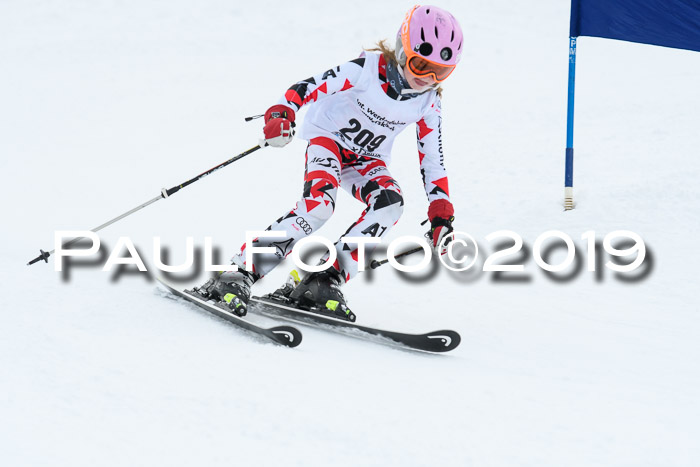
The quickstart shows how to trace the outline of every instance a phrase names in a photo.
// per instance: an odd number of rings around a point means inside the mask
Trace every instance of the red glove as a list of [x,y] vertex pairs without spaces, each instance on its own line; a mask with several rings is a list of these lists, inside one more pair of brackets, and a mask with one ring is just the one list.
[[284,105],[279,104],[271,107],[264,114],[265,125],[263,129],[266,143],[271,146],[276,147],[282,147],[288,144],[292,139],[294,135],[295,119],[295,113],[293,109]]
[[[433,243],[433,247],[437,249],[444,240],[443,248],[452,240],[452,231],[453,233],[452,223],[454,219],[454,207],[450,201],[443,199],[439,199],[430,204],[428,212],[428,216],[431,222],[431,226],[430,237]],[[441,254],[445,254],[442,250],[437,252]]]

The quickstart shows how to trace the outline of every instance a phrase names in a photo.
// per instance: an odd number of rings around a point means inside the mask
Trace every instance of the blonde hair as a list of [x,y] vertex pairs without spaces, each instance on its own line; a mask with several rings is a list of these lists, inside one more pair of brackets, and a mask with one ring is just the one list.
[[395,51],[392,47],[388,45],[386,40],[381,40],[377,42],[375,47],[371,48],[366,48],[363,50],[370,52],[379,52],[383,55],[386,62],[388,63],[392,63],[398,67],[397,59],[396,61]]
[[[397,61],[394,48],[387,44],[387,40],[383,39],[376,43],[375,47],[369,48],[364,48],[365,51],[370,52],[380,52],[384,58],[387,63],[392,63],[398,67],[400,66]],[[441,86],[437,86],[435,90],[441,99],[443,90]]]

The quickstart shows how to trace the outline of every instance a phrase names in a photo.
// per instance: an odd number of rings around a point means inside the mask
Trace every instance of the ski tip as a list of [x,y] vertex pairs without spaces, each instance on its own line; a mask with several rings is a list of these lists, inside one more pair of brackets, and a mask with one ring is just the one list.
[[301,343],[302,339],[302,333],[297,329],[293,327],[289,326],[278,326],[269,329],[270,333],[271,333],[274,340],[280,344],[289,347],[296,347]]
[[448,330],[441,330],[425,334],[426,339],[429,344],[429,348],[425,349],[434,352],[447,352],[455,349],[461,342],[461,336],[456,331]]

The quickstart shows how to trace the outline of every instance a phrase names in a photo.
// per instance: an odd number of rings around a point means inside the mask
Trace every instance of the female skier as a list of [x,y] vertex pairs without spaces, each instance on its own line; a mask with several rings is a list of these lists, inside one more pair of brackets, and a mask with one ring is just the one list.
[[[246,244],[231,260],[240,270],[223,273],[198,289],[203,296],[225,301],[234,313],[245,314],[251,286],[275,267],[289,254],[297,241],[317,231],[333,214],[339,185],[367,207],[345,234],[350,237],[381,237],[400,219],[404,203],[400,189],[387,168],[394,138],[410,124],[416,123],[420,168],[429,204],[428,214],[433,246],[437,247],[445,236],[451,234],[454,209],[450,201],[441,140],[441,109],[439,85],[453,72],[461,57],[463,36],[459,24],[450,13],[437,7],[416,5],[407,13],[397,35],[395,51],[390,50],[383,42],[358,58],[297,83],[290,87],[279,101],[265,112],[264,138],[268,146],[283,147],[293,139],[296,114],[302,106],[309,106],[299,137],[308,140],[303,195],[292,210],[284,213],[266,230],[285,231],[285,236],[259,238],[252,243],[257,247],[275,247],[275,254],[256,254],[250,272],[246,270]],[[296,287],[287,285],[276,292],[296,300],[298,304],[320,308],[339,317],[354,320],[339,287],[358,273],[357,244],[335,242],[337,260],[325,271],[308,274]]]

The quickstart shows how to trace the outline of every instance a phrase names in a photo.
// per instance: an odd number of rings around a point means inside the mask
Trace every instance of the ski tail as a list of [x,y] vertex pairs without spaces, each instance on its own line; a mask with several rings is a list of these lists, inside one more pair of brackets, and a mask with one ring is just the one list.
[[297,347],[302,341],[302,333],[295,327],[284,325],[267,328],[259,326],[234,314],[227,308],[223,306],[217,306],[215,303],[207,301],[201,297],[195,292],[186,290],[181,290],[170,284],[161,278],[157,278],[158,282],[167,289],[170,293],[187,301],[243,329],[258,335],[265,337],[278,344],[288,347]]

